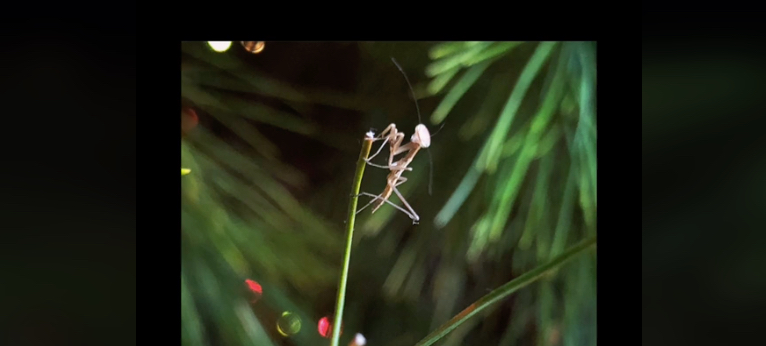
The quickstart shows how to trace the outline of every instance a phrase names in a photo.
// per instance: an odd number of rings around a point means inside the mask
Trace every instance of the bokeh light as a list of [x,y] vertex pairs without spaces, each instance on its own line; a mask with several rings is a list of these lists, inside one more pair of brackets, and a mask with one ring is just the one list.
[[228,50],[231,47],[232,41],[207,41],[208,45],[215,51],[221,53],[219,52],[224,52]]
[[282,315],[277,321],[277,331],[282,335],[286,337],[296,334],[300,331],[301,327],[301,320],[297,315],[292,313],[288,311],[286,311],[282,313]]
[[197,126],[199,119],[197,114],[195,110],[191,108],[182,109],[181,117],[181,121],[182,135],[184,135]]
[[355,337],[349,345],[350,346],[365,346],[366,344],[366,339],[361,333],[357,333],[355,336]]
[[252,54],[257,54],[264,50],[265,46],[265,42],[263,41],[241,41],[242,46],[249,52],[254,53]]
[[253,280],[249,279],[246,279],[245,282],[251,294],[250,302],[253,303],[257,302],[261,297],[263,292],[262,289],[261,285],[257,282]]
[[[323,337],[327,338],[331,337],[332,333],[332,329],[331,320],[329,316],[325,316],[319,320],[317,329],[320,335]],[[344,326],[342,322],[341,324],[341,328],[340,333],[342,335]]]

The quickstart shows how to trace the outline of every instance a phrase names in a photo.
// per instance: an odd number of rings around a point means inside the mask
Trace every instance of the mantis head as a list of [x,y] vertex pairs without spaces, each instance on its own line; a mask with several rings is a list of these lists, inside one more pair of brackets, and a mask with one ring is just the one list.
[[417,125],[413,134],[411,138],[411,142],[419,144],[422,148],[428,148],[430,145],[430,141],[431,137],[428,128],[422,124]]

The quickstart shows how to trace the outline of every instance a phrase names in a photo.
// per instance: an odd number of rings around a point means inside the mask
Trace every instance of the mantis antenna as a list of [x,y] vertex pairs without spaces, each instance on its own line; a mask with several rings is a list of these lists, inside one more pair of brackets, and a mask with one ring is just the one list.
[[[391,60],[400,71],[403,75],[408,86],[416,106],[417,113],[418,119],[419,124],[423,124],[416,95],[415,94],[410,82],[406,74],[402,68],[392,56]],[[426,148],[428,154],[429,160],[429,173],[428,194],[432,196],[433,171],[432,157],[429,148]]]

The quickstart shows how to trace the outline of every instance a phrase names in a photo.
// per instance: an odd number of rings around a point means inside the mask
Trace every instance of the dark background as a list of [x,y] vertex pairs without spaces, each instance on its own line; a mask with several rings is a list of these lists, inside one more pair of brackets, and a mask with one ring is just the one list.
[[642,341],[644,345],[715,344],[759,343],[764,292],[766,288],[763,221],[765,157],[763,129],[766,124],[764,97],[766,72],[763,27],[755,17],[732,13],[705,14],[656,13],[645,11],[643,15],[642,98]]
[[[2,175],[0,193],[2,197],[3,239],[0,243],[0,322],[0,345],[136,345],[136,46],[135,21],[126,23],[117,18],[102,23],[70,17],[68,25],[55,19],[38,26],[34,21],[13,24],[11,32],[24,36],[9,36],[0,52],[1,99],[4,105],[1,142],[3,146]],[[135,11],[125,10],[121,15],[129,15]]]

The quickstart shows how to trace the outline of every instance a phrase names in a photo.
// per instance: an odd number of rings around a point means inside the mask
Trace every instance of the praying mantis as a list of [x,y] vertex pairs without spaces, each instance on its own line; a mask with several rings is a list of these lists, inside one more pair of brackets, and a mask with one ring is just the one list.
[[[374,138],[373,141],[383,140],[383,142],[375,154],[366,159],[368,165],[379,168],[390,170],[384,191],[379,195],[363,192],[359,193],[362,195],[373,197],[373,200],[359,210],[358,213],[374,203],[372,213],[379,209],[384,202],[389,204],[408,215],[413,220],[413,224],[417,224],[421,219],[399,191],[397,187],[406,182],[407,178],[401,176],[406,171],[412,171],[412,168],[408,166],[412,161],[421,148],[427,148],[430,146],[431,136],[427,127],[422,123],[418,104],[410,83],[406,75],[400,65],[393,58],[391,59],[404,76],[410,90],[415,101],[418,117],[420,124],[417,125],[409,143],[402,145],[405,135],[403,132],[398,131],[395,124],[391,124],[381,132],[379,136]],[[389,144],[390,152],[387,166],[374,164],[370,162],[374,157],[378,155],[387,144]],[[407,209],[406,210],[389,201],[391,194],[396,193]],[[397,161],[394,161],[395,155],[406,154]]]

